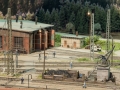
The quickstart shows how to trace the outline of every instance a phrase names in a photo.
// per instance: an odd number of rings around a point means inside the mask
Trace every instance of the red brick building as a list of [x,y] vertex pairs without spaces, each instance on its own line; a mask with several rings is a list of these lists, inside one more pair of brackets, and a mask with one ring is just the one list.
[[[40,23],[35,24],[35,22],[31,21],[23,20],[22,28],[20,28],[20,20],[19,22],[15,22],[15,20],[12,20],[12,46],[13,50],[18,49],[20,52],[29,53],[36,51],[39,51],[44,49],[44,41],[45,43],[45,47],[48,48],[53,47],[54,45],[54,37],[55,31],[52,29],[53,25]],[[0,20],[0,51],[4,51],[7,50],[8,40],[8,35],[7,24],[5,20]]]

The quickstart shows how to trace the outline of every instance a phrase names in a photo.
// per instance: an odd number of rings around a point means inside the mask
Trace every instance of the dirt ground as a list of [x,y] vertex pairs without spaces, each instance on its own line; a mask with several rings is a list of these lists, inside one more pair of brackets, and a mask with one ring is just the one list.
[[[67,49],[63,48],[59,47],[61,48],[55,48],[47,50],[46,51],[48,54],[49,52],[46,62],[58,62],[59,65],[59,62],[70,62],[72,60],[73,63],[75,59],[75,58],[80,57],[89,57],[89,51],[87,50],[82,50],[84,49],[79,50],[73,49]],[[36,52],[34,53],[25,55],[21,55],[17,58],[19,58],[19,61],[25,62],[26,66],[28,64],[33,64],[31,65],[36,64],[33,62],[38,62],[38,55],[40,52]],[[42,87],[43,85],[43,87],[47,85],[50,88],[55,88],[63,90],[85,90],[81,87],[83,86],[76,86],[66,85],[50,84],[44,83],[40,83],[38,84]],[[80,72],[85,74],[87,77],[88,71],[92,71],[94,69],[94,65],[93,67],[73,67],[72,70],[76,70]],[[115,72],[113,73],[117,79],[115,80],[117,80],[116,84],[118,85],[119,84],[120,86],[120,71],[119,69],[111,68],[111,72]],[[115,87],[107,88],[101,88],[91,87],[87,87],[86,90],[120,90],[120,89],[115,89]],[[56,56],[57,57],[53,58],[53,54],[51,54],[55,51],[56,52]],[[58,68],[61,69],[70,69],[70,67],[60,67],[62,68]],[[43,56],[44,58],[43,54],[41,56],[42,60],[40,61],[43,62]],[[35,76],[32,72],[33,76],[33,78],[37,78],[36,75]],[[26,62],[27,60],[29,63]],[[36,83],[31,84],[33,85]],[[42,52],[40,53],[43,53],[43,50]],[[28,78],[27,75],[26,78]],[[3,55],[2,57],[4,57]],[[57,68],[56,66],[55,68]],[[40,69],[42,69],[41,67]],[[24,76],[23,74],[22,76]],[[14,57],[15,59],[15,56]]]

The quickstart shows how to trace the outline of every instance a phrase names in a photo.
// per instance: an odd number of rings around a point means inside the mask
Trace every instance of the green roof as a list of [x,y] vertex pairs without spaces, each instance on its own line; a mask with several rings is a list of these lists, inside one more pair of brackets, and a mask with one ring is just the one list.
[[[25,32],[32,32],[37,30],[41,30],[39,29],[43,28],[41,29],[46,28],[52,27],[55,25],[41,23],[37,22],[37,26],[35,23],[36,22],[26,20],[18,20],[18,22],[15,21],[17,20],[12,20],[12,30],[20,31]],[[0,19],[0,28],[5,28],[6,30],[7,26],[6,20],[7,22],[7,20]],[[22,21],[23,22],[22,29],[20,27],[21,23],[20,25],[20,21]]]
[[88,36],[82,35],[75,36],[77,35],[73,34],[64,33],[57,32],[55,33],[61,35],[61,37],[72,38],[84,38]]

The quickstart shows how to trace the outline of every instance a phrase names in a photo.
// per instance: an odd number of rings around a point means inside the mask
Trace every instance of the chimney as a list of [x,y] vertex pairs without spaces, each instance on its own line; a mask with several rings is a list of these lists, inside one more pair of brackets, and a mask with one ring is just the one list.
[[76,36],[78,36],[78,31],[76,31]]
[[18,22],[18,14],[16,14],[16,22]]
[[35,18],[35,23],[37,26],[37,15]]
[[22,24],[23,24],[21,20],[20,23],[21,24],[20,27],[22,30]]

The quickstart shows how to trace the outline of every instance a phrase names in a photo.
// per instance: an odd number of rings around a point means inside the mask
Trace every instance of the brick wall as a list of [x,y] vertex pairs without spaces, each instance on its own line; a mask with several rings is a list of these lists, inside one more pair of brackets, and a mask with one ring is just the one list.
[[26,53],[30,53],[30,48],[29,37],[24,37],[23,40],[23,45],[26,52]]
[[[74,38],[61,38],[61,46],[67,48],[74,48],[75,49],[80,48],[80,39]],[[66,44],[65,46],[65,42],[66,40]],[[75,44],[77,45],[74,45]]]
[[48,48],[48,31],[45,32],[45,38],[46,36],[45,41],[45,48]]
[[[25,53],[30,53],[29,47],[30,49],[29,44],[29,33],[22,32],[14,31],[13,29],[12,34],[12,45],[14,49],[14,37],[23,37],[23,47],[27,52]],[[8,41],[7,30],[1,30],[0,35],[1,37],[2,35],[2,44],[3,46],[0,50],[0,51],[7,50],[8,50],[7,43],[8,45]],[[5,42],[6,42],[6,43],[5,44]]]
[[[31,36],[32,34],[25,32],[18,31],[12,30],[12,41],[13,43],[12,44],[14,49],[14,37],[23,37],[23,49],[25,49],[26,53],[30,53],[34,51],[32,51],[34,48],[42,50],[44,49],[44,43],[43,45],[44,41],[43,43],[44,39],[44,31],[40,30],[36,31],[37,33],[35,36],[36,40],[38,38],[39,41],[36,41],[40,43],[36,44],[33,42],[31,40],[32,37]],[[54,40],[55,31],[53,29],[49,31],[51,32],[49,33],[48,32],[47,29],[45,33],[46,36],[45,47],[48,48],[55,45]],[[3,47],[1,49],[0,47],[0,51],[7,50],[8,50],[7,47],[8,38],[7,35],[7,30],[1,30],[0,32],[0,36],[2,36],[2,43]],[[48,46],[48,37],[49,39],[48,34],[49,34],[51,35],[50,36],[50,43]],[[6,45],[5,42],[5,38],[6,40]],[[34,34],[33,37],[34,39]],[[35,44],[35,48],[34,46]]]
[[52,29],[51,32],[51,45],[52,47],[55,46],[55,30]]

